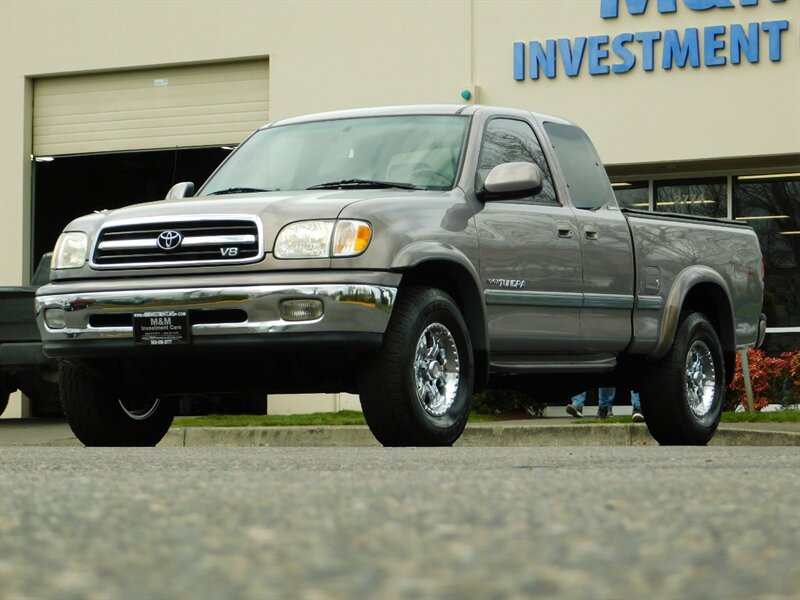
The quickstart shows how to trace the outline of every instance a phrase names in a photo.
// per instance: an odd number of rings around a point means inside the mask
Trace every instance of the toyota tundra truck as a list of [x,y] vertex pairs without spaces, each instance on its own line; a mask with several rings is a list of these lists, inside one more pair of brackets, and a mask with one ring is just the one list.
[[204,392],[357,392],[370,430],[383,446],[452,446],[466,425],[472,393],[489,386],[524,390],[543,400],[597,386],[623,385],[639,391],[648,429],[660,444],[706,444],[717,429],[737,350],[759,346],[764,336],[762,254],[752,228],[733,221],[620,209],[597,151],[583,130],[562,118],[520,110],[481,106],[428,105],[343,111],[285,119],[265,125],[245,140],[195,193],[192,182],[176,183],[164,200],[79,217],[65,228],[54,249],[51,282],[37,291],[35,309],[46,355],[58,359],[60,395],[71,428],[84,445],[154,445],[165,435],[174,417],[177,395]]

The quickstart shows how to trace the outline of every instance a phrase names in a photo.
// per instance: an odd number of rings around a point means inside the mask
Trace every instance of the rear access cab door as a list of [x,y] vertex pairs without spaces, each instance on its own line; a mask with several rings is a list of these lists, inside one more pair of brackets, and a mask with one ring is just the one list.
[[557,168],[577,219],[583,269],[582,293],[583,301],[580,313],[581,340],[578,352],[601,355],[619,353],[627,347],[632,337],[631,317],[634,304],[634,282],[635,272],[632,239],[627,219],[619,209],[608,178],[598,153],[586,134],[579,128],[566,122],[544,121],[543,126],[557,160]]

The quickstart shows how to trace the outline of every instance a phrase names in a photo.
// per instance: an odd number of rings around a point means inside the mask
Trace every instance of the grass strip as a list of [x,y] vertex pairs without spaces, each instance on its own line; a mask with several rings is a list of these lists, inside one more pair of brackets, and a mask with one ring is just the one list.
[[[800,410],[780,410],[782,411],[760,412],[751,413],[743,412],[723,412],[721,422],[726,423],[791,423],[800,422]],[[618,416],[604,419],[589,418],[575,419],[571,422],[578,424],[627,423],[633,422],[630,416]]]
[[[341,411],[334,413],[323,412],[307,414],[285,415],[216,414],[193,417],[178,417],[173,425],[187,427],[259,427],[282,426],[321,426],[366,425],[363,415],[360,411]],[[784,411],[747,413],[723,412],[722,422],[727,423],[751,422],[756,423],[789,423],[800,422],[800,410],[782,410]],[[576,424],[631,423],[631,416],[618,416],[605,419],[587,418],[570,420],[570,423]],[[490,415],[471,413],[468,421],[472,423],[511,420],[507,415]],[[513,420],[519,420],[519,414],[513,414]]]
[[[331,426],[354,425],[366,425],[363,415],[360,411],[342,411],[334,413],[323,412],[319,413],[288,415],[217,414],[193,417],[177,417],[172,426],[191,427],[259,427],[292,426]],[[502,416],[486,415],[471,413],[468,422],[482,422],[502,420]]]

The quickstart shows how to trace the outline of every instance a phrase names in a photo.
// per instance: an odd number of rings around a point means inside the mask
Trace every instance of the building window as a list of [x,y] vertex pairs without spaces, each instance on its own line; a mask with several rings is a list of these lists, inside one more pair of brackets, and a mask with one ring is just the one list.
[[[781,336],[780,346],[788,344],[794,348],[768,348],[768,352],[782,349],[797,349],[800,341],[800,173],[785,176],[765,176],[761,178],[746,176],[735,178],[733,192],[733,213],[735,218],[750,224],[758,236],[764,258],[765,274],[765,292],[763,310],[767,316],[769,329],[796,328],[792,336]],[[768,345],[773,346],[778,343],[777,336],[768,336]],[[793,338],[793,344],[788,338]]]
[[654,181],[655,211],[711,217],[727,217],[727,199],[726,180],[721,178],[675,181]]
[[621,208],[626,208],[642,210],[649,210],[649,188],[648,181],[639,181],[637,182],[621,182],[613,183],[612,185],[618,204]]

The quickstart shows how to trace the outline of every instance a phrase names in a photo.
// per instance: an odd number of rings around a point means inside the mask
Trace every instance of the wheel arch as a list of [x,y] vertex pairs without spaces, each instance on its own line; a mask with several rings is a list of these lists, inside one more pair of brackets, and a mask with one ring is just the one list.
[[469,258],[454,247],[439,243],[425,242],[408,246],[396,255],[391,268],[402,273],[400,289],[408,285],[424,285],[441,289],[449,294],[461,311],[467,326],[473,348],[475,373],[474,390],[479,391],[484,388],[488,379],[488,339],[486,309],[481,290],[478,273]]
[[669,293],[661,320],[659,339],[654,350],[648,358],[654,361],[664,356],[672,345],[682,314],[689,312],[698,312],[704,314],[713,325],[722,346],[728,384],[732,380],[735,361],[736,346],[734,316],[728,288],[723,278],[709,267],[701,266],[694,266],[686,269],[678,275]]

